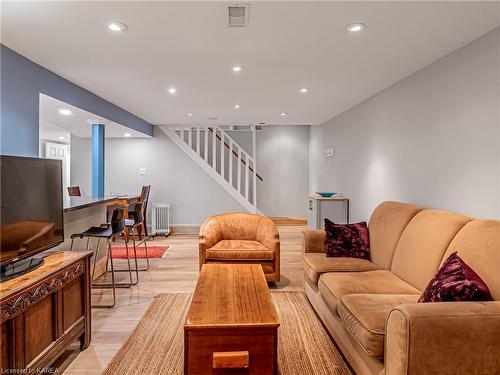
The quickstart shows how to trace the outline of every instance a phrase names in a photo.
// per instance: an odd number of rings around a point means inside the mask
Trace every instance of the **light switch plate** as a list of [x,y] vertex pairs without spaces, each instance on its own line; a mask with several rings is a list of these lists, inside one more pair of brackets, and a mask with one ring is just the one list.
[[328,148],[325,148],[323,152],[325,158],[332,157],[334,156],[334,148],[332,147]]
[[139,175],[145,175],[146,173],[146,168],[139,168]]

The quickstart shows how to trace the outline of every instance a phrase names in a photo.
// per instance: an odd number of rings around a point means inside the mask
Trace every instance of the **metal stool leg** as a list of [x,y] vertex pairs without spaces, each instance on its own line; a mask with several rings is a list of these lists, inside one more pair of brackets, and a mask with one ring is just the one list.
[[98,240],[95,253],[94,252],[93,268],[91,276],[91,280],[93,281],[95,273],[95,270],[96,266],[97,258],[99,251],[100,242],[100,238],[98,238]]
[[[116,288],[129,288],[133,285],[137,284],[137,280],[135,283],[133,282],[131,265],[130,264],[130,259],[128,259],[128,247],[126,244],[127,257],[128,265],[128,269],[122,270],[115,270],[114,267],[113,260],[111,243],[111,239],[108,239],[109,249],[109,255],[107,260],[107,264],[110,263],[111,269],[106,271],[111,274],[113,282],[111,283],[94,283],[92,287],[99,288],[107,288],[111,287]],[[114,281],[114,273],[123,271],[128,272],[129,274],[129,282],[125,283],[121,282],[119,283]]]
[[[137,271],[148,271],[150,266],[149,261],[148,251],[146,242],[148,237],[144,236],[142,240],[140,240],[140,242],[136,244],[135,239],[135,235],[134,228],[132,228],[132,232],[133,236],[132,237],[134,245],[134,248],[139,246],[142,244],[144,244],[145,249],[146,259],[147,266],[144,268],[138,268],[138,263],[136,260],[136,267]],[[144,229],[144,225],[142,222],[141,224],[143,227]]]
[[[108,305],[92,305],[92,307],[97,308],[111,308],[115,306],[116,302],[115,277],[114,279],[114,277],[113,266],[111,248],[111,244],[109,240],[108,238],[107,254],[107,258],[111,258],[111,268],[112,272],[111,273],[112,283],[108,285],[112,286],[113,303]],[[92,283],[92,287],[97,288],[106,288],[101,284],[96,284]],[[97,258],[97,255],[98,251],[96,251],[95,258]],[[94,262],[94,271],[95,269],[95,260]]]
[[[139,277],[137,269],[137,258],[135,240],[133,233],[133,227],[132,229],[132,234],[134,255],[135,263],[135,269],[132,269],[129,256],[128,248],[128,244],[125,240],[125,244],[127,256],[128,268],[126,269],[116,269],[115,272],[128,272],[130,277],[130,281],[131,285],[137,285],[139,280]],[[136,281],[134,282],[132,278],[132,271],[135,271],[136,277]]]
[[[134,284],[132,276],[132,271],[129,254],[128,249],[128,245],[126,241],[125,243],[127,256],[128,270],[129,275],[130,285],[134,285],[138,283],[138,276],[137,274],[137,278]],[[134,247],[134,253],[135,251],[135,245]]]
[[147,244],[147,240],[148,236],[146,234],[146,229],[143,221],[141,224],[143,228],[144,236],[144,242],[146,258],[147,267],[144,269],[145,271],[149,270],[150,266],[148,253]]
[[132,232],[133,246],[135,265],[135,270],[137,282],[138,282],[139,278],[138,269],[138,264],[136,247],[135,234],[134,228],[132,226]]

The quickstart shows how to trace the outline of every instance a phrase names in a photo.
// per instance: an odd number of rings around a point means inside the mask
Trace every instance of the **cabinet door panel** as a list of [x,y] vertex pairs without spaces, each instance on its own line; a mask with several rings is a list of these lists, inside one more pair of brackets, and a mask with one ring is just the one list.
[[83,316],[83,303],[82,286],[83,278],[79,277],[68,284],[63,290],[63,309],[64,321],[63,330],[65,331],[81,317]]
[[25,344],[26,352],[25,354],[26,364],[28,364],[39,354],[55,340],[54,334],[56,330],[54,325],[55,321],[54,317],[55,311],[52,295],[49,295],[32,306],[26,311],[24,316],[25,326]]

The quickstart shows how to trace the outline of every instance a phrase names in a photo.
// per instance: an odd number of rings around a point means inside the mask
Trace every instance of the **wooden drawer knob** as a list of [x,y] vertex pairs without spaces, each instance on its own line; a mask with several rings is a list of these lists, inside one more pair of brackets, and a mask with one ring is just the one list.
[[235,351],[233,352],[213,352],[213,368],[217,369],[224,368],[222,369],[249,368],[249,351]]

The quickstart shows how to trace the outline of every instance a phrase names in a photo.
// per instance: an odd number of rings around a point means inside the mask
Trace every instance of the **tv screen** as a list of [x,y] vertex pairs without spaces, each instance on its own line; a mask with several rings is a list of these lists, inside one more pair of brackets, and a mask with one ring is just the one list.
[[0,207],[1,213],[0,232],[0,262],[2,266],[31,256],[55,246],[63,242],[62,172],[62,164],[60,160],[9,156],[1,156],[0,162],[1,176]]

